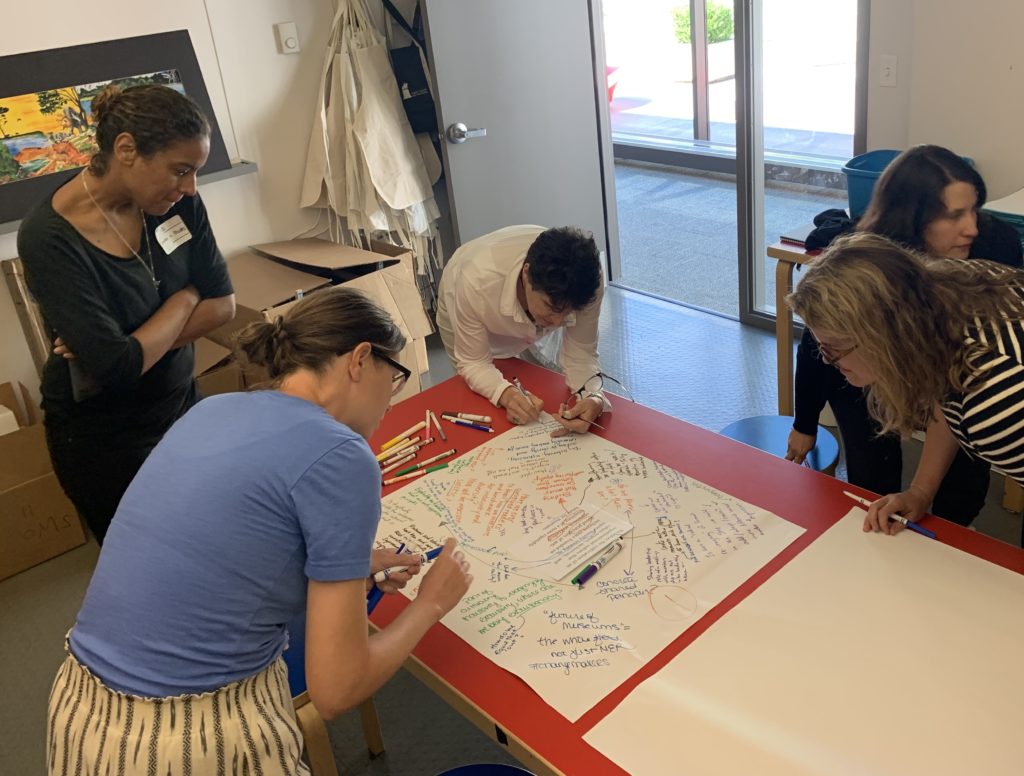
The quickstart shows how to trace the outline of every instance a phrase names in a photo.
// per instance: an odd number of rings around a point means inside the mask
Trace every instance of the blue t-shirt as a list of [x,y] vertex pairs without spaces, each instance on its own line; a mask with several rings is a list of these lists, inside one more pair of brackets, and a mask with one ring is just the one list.
[[329,582],[367,577],[371,550],[380,514],[380,469],[366,441],[315,404],[274,391],[218,395],[200,402],[175,424],[151,454],[124,495],[108,533],[69,643],[76,657],[111,688],[132,694],[159,697],[208,691],[259,672],[279,656],[287,643],[286,625],[304,610],[307,579]]

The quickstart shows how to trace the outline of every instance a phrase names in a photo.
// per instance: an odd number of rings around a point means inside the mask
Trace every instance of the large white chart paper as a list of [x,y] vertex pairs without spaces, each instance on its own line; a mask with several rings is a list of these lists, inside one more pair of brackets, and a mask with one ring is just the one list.
[[[511,430],[386,498],[377,539],[380,548],[401,545],[420,552],[455,536],[471,560],[474,582],[466,597],[442,622],[482,653],[525,680],[549,705],[574,721],[801,534],[803,529],[759,508],[737,500],[626,449],[592,435],[551,438],[554,421]],[[565,574],[569,558],[578,567],[624,533],[623,550],[581,589],[571,584],[573,573]],[[623,528],[609,532],[619,519]],[[579,548],[592,542],[585,555]]]
[[705,632],[659,672],[638,686],[621,704],[584,736],[585,740],[634,776],[663,773],[796,775],[1022,774],[1020,738],[1024,720],[1024,576],[906,530],[895,537],[862,533],[863,510],[856,508]]

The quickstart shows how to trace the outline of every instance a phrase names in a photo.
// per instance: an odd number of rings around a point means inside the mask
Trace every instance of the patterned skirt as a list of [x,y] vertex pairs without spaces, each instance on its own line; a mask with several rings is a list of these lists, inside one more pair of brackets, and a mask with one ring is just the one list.
[[258,674],[201,695],[148,698],[121,693],[108,688],[69,652],[55,679],[49,702],[47,738],[47,766],[50,776],[81,774],[91,776],[164,776],[258,774],[265,776],[309,776],[308,768],[301,760],[302,738],[296,722],[284,661],[279,659]]

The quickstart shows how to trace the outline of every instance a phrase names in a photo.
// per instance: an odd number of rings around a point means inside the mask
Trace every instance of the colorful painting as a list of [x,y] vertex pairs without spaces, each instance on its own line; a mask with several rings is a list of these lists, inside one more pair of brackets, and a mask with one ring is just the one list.
[[185,93],[179,73],[175,70],[164,70],[145,74],[0,98],[0,186],[86,166],[97,149],[91,109],[92,99],[109,84],[113,83],[124,88],[144,84],[163,84]]

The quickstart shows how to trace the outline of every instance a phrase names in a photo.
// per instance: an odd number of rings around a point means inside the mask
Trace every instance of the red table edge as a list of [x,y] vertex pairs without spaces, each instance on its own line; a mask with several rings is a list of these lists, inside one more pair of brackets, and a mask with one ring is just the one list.
[[[613,411],[601,420],[607,430],[593,433],[747,502],[760,506],[804,528],[804,533],[577,720],[572,723],[546,703],[524,680],[500,667],[440,623],[430,630],[414,651],[414,660],[501,729],[557,771],[618,774],[626,773],[583,740],[583,735],[615,708],[638,685],[656,672],[857,505],[841,493],[845,490],[872,495],[835,478],[796,465],[652,409],[612,395]],[[503,412],[472,391],[456,376],[400,403],[388,415],[370,441],[374,449],[424,416],[424,409],[451,409],[492,415],[496,434],[512,429]],[[921,523],[937,531],[940,541],[1024,575],[1024,550],[929,515]],[[563,376],[516,359],[495,362],[506,376],[516,375],[551,408],[568,395]],[[454,427],[444,429],[461,455],[494,438],[491,434]],[[371,618],[376,627],[386,627],[409,602],[402,595],[386,596]],[[739,481],[727,481],[743,468],[736,463],[757,464]],[[687,449],[672,450],[676,440],[686,437]],[[410,481],[384,487],[385,496]],[[699,440],[699,454],[692,453],[692,438]]]

